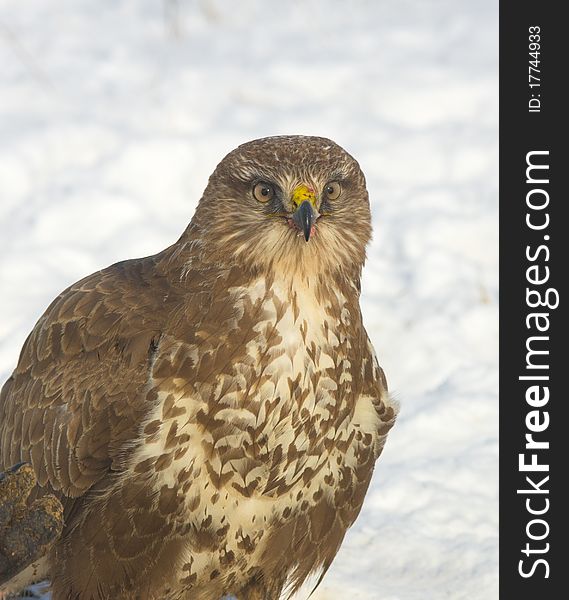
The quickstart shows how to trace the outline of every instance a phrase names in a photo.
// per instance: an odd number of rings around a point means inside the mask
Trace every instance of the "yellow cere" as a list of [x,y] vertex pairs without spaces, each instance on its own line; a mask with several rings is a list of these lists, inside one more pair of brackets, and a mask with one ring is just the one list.
[[307,200],[314,206],[316,201],[315,195],[313,191],[304,184],[295,188],[292,194],[292,201],[296,207],[300,206],[303,202]]

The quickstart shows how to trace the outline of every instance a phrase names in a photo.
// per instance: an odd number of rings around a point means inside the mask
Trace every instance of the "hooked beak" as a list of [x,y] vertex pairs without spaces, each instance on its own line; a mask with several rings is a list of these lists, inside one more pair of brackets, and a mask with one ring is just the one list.
[[307,200],[304,200],[293,214],[292,219],[298,228],[303,232],[306,242],[309,241],[313,225],[316,219],[316,216],[311,203]]

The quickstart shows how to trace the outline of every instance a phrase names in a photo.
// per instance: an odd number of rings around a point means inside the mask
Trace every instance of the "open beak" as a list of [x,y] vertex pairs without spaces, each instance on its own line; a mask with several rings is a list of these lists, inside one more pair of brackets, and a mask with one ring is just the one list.
[[293,214],[292,220],[303,233],[306,242],[309,241],[313,225],[316,219],[316,216],[311,203],[308,200],[304,200]]

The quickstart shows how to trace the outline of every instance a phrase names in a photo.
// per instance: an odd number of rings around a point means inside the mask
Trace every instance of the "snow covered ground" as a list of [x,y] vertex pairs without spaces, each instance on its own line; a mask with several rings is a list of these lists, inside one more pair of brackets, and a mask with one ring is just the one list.
[[368,179],[376,230],[364,276],[362,303],[368,330],[402,410],[377,469],[364,508],[314,599],[440,600],[488,600],[497,598],[497,9],[496,0],[362,0],[246,1],[212,0],[34,0],[0,0],[0,374],[3,381],[12,369],[26,335],[52,298],[70,283],[95,270],[122,259],[155,253],[176,239],[190,218],[211,171],[228,150],[249,139],[281,133],[317,134],[333,138],[358,158]]

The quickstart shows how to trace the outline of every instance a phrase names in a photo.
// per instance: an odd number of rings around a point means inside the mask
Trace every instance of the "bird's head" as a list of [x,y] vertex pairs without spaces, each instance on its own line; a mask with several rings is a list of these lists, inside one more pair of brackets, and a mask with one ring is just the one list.
[[277,136],[252,141],[240,146],[225,157],[211,176],[190,228],[200,239],[204,254],[213,260],[234,261],[254,270],[271,269],[286,273],[307,275],[338,270],[359,274],[365,259],[365,248],[371,237],[371,216],[364,176],[357,162],[344,150],[329,139],[306,136]]

